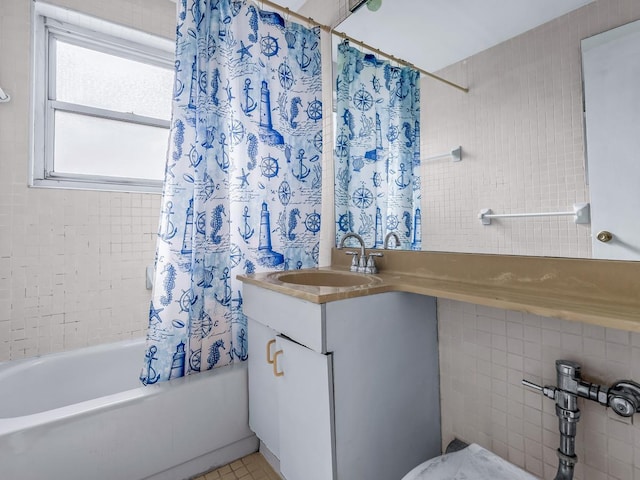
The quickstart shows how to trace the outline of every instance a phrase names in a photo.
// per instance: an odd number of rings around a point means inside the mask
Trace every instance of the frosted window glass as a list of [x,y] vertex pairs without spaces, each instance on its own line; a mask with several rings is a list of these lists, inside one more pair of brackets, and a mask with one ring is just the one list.
[[130,112],[140,115],[170,120],[173,80],[173,70],[77,46],[58,40],[56,44],[56,85],[55,100],[101,108],[121,112]]
[[65,173],[158,180],[163,180],[169,133],[169,129],[106,119],[59,111],[55,111],[55,122],[54,156],[55,160],[54,170],[58,173]]

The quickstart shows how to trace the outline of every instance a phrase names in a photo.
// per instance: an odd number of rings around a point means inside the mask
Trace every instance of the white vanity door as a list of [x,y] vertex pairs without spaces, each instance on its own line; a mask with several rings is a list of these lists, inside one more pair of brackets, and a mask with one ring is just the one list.
[[248,323],[249,347],[248,369],[249,383],[249,425],[252,430],[276,457],[279,457],[279,444],[278,399],[277,384],[279,379],[274,374],[273,365],[268,362],[267,354],[272,361],[276,350],[275,340],[277,332],[249,318]]
[[280,470],[287,480],[330,480],[334,478],[333,390],[332,377],[332,355],[315,352],[282,336],[278,336],[276,345],[277,351],[283,350],[277,357],[278,370],[284,374],[278,378],[279,417],[280,431]]
[[[640,260],[640,81],[640,20],[583,40],[582,47],[585,96],[586,134],[588,171],[591,202],[592,245],[594,258],[628,260]],[[613,236],[611,240],[604,242],[598,240],[597,236],[600,231],[609,231]]]

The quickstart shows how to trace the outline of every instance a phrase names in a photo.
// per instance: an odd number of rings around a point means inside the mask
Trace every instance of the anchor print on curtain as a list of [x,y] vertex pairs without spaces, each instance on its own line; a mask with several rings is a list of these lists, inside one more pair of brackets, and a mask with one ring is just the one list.
[[155,280],[150,309],[146,352],[140,380],[147,385],[247,359],[247,330],[242,308],[241,283],[234,277],[264,270],[294,269],[317,266],[320,228],[322,119],[319,30],[304,27],[246,1],[218,0],[179,0],[178,13],[173,114],[164,185],[156,258]]
[[420,175],[420,120],[419,73],[416,69],[395,67],[371,54],[366,54],[352,47],[345,41],[338,46],[336,89],[337,97],[335,158],[337,242],[347,231],[361,234],[368,248],[381,248],[387,232],[396,232],[401,240],[401,248],[421,250]]

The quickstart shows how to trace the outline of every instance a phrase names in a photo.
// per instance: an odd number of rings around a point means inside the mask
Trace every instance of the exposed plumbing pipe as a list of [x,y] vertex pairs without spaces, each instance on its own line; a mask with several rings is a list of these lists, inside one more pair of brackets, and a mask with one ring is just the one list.
[[581,380],[581,368],[578,363],[567,360],[556,360],[557,382],[557,387],[549,386],[543,387],[522,379],[523,385],[536,389],[549,398],[554,399],[556,403],[556,414],[559,420],[560,440],[560,447],[557,452],[559,459],[558,469],[555,480],[573,480],[574,468],[578,460],[575,451],[575,437],[580,414],[577,404],[578,397],[582,397],[612,408],[614,412],[623,417],[630,417],[640,410],[640,384],[629,380],[617,381],[608,388]]

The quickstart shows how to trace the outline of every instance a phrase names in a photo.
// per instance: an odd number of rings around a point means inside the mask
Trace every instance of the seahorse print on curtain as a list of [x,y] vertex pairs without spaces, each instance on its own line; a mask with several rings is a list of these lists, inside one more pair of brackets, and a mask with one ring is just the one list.
[[278,13],[262,10],[251,1],[225,0],[182,0],[178,5],[173,113],[156,255],[155,284],[150,305],[147,347],[140,379],[146,385],[246,359],[248,337],[238,274],[269,270],[295,269],[317,265],[320,227],[322,122],[320,32],[283,19]]
[[403,249],[421,250],[420,171],[420,107],[419,72],[411,68],[395,67],[371,54],[366,54],[352,47],[345,41],[338,46],[336,87],[337,97],[335,159],[336,229],[337,242],[347,231],[361,234],[368,248],[381,248],[387,232],[397,232]]

